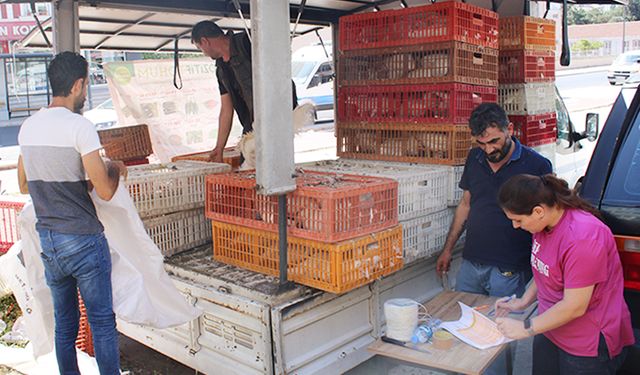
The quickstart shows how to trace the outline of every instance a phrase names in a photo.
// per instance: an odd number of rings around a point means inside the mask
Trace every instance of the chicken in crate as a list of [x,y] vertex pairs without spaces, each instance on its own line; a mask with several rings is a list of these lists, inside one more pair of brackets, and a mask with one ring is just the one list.
[[[391,179],[376,177],[298,170],[296,176],[297,190],[287,194],[287,224],[290,235],[308,239],[330,242],[335,242],[350,239],[394,226],[398,221],[398,182]],[[207,176],[206,187],[206,212],[208,217],[213,220],[274,232],[278,230],[278,204],[276,196],[266,196],[257,193],[255,171],[241,172]]]

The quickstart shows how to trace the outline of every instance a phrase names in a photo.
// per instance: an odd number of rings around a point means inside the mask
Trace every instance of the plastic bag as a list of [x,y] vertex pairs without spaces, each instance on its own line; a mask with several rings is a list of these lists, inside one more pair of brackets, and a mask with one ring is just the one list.
[[[98,216],[104,227],[112,259],[112,284],[114,311],[117,318],[130,323],[145,325],[157,328],[166,328],[181,325],[197,318],[202,312],[189,304],[184,296],[180,293],[164,270],[163,257],[159,249],[147,234],[130,197],[124,187],[120,186],[110,201],[102,201],[94,192],[92,195]],[[18,219],[22,239],[16,243],[6,255],[0,258],[0,271],[4,274],[12,274],[8,283],[13,291],[24,314],[28,328],[27,333],[33,344],[33,353],[37,357],[53,350],[53,308],[50,291],[44,278],[44,267],[40,258],[41,249],[38,235],[35,229],[36,216],[32,203],[26,203]],[[18,257],[19,252],[24,260],[24,265]]]

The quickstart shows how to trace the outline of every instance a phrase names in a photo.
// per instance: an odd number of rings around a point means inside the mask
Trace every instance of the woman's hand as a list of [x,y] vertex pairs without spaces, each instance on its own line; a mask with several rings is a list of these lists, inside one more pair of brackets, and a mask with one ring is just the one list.
[[526,329],[524,327],[524,322],[522,321],[509,318],[497,318],[496,321],[498,330],[505,336],[508,338],[516,340],[526,338],[530,336]]
[[508,297],[504,297],[497,300],[494,307],[495,311],[495,317],[503,317],[514,311],[522,311],[528,307],[526,303],[527,302],[520,298]]

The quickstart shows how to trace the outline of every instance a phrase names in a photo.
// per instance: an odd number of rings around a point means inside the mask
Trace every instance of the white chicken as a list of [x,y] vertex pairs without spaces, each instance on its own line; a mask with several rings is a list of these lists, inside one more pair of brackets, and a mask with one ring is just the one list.
[[[243,135],[236,147],[236,150],[240,151],[244,157],[244,161],[239,170],[248,170],[256,168],[256,142],[254,133],[253,131]],[[301,105],[300,105],[294,109],[292,115],[294,135],[302,131],[304,128],[313,124],[315,120],[315,106],[311,103],[306,103]],[[254,122],[254,130],[256,124]]]

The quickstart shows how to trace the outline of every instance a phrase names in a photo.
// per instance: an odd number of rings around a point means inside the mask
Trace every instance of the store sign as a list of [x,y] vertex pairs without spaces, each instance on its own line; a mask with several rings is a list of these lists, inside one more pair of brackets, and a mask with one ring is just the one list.
[[162,162],[170,161],[172,156],[212,149],[216,141],[218,119],[220,108],[220,97],[215,72],[215,65],[211,59],[181,59],[180,66],[183,86],[180,91],[173,86],[174,67],[173,60],[148,60],[125,62],[114,62],[105,64],[104,68],[109,88],[120,126],[148,124],[155,154]]
[[36,25],[35,21],[31,21],[27,22],[23,21],[21,22],[0,22],[0,40],[20,40],[30,32]]

